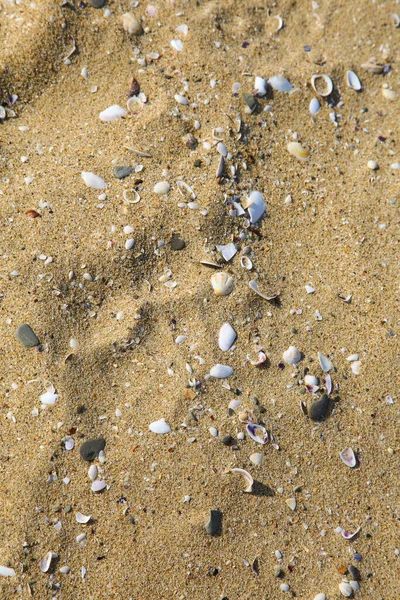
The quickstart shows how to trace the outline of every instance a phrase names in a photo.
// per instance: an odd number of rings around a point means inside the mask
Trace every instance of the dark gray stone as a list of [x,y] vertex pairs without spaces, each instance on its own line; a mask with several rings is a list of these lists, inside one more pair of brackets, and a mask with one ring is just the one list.
[[258,103],[257,102],[253,95],[249,94],[243,94],[243,98],[245,102],[251,111],[254,111]]
[[105,0],[88,0],[89,3],[92,7],[97,8],[101,8],[104,6],[105,2]]
[[211,509],[210,513],[210,517],[205,524],[205,528],[206,532],[210,535],[215,535],[220,532],[222,521],[222,514],[219,510],[215,509]]
[[318,422],[323,420],[327,418],[329,407],[329,399],[327,395],[328,394],[324,394],[321,399],[313,403],[309,409],[308,413],[310,418],[314,421]]
[[98,457],[100,451],[104,450],[106,443],[105,438],[100,438],[96,439],[92,439],[85,442],[80,446],[80,457],[87,461],[91,461]]
[[179,251],[185,248],[185,241],[181,239],[178,235],[173,235],[170,242],[171,249],[175,251]]
[[221,438],[221,441],[224,445],[229,446],[232,444],[233,440],[233,439],[230,435],[226,435]]
[[356,567],[352,565],[350,566],[349,566],[348,570],[351,576],[354,581],[359,581],[361,580],[361,576],[360,572],[357,567]]
[[22,324],[17,328],[16,332],[16,336],[19,341],[27,348],[38,346],[40,342],[38,338],[32,329],[28,324]]
[[133,167],[127,166],[118,166],[114,168],[114,176],[119,179],[123,179],[131,175],[134,171]]

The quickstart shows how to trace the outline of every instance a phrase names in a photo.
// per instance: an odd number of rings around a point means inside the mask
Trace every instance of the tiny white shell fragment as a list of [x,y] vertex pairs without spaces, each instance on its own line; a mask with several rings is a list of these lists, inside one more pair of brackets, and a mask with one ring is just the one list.
[[76,521],[81,524],[86,524],[90,521],[91,517],[90,515],[84,515],[83,513],[79,512],[76,515]]
[[170,190],[170,185],[167,181],[163,181],[155,184],[154,189],[154,193],[158,194],[159,195],[167,195]]
[[332,363],[331,362],[326,356],[319,352],[318,353],[318,357],[321,367],[325,373],[330,371],[332,367]]
[[261,293],[259,290],[257,282],[255,280],[251,280],[249,283],[249,287],[258,295],[264,299],[269,301],[274,299],[279,296],[279,293],[274,294],[271,296],[265,296],[267,295]]
[[326,595],[324,593],[321,593],[317,594],[314,598],[314,600],[326,600]]
[[129,204],[135,204],[139,202],[140,200],[140,196],[136,190],[129,190],[125,189],[123,192],[123,197],[125,202]]
[[180,40],[172,40],[171,43],[172,48],[179,52],[183,50],[184,45],[182,41]]
[[357,375],[360,374],[361,366],[361,361],[358,360],[351,363],[351,369],[353,373]]
[[320,110],[321,107],[319,102],[317,98],[313,98],[310,102],[309,107],[309,112],[312,114],[317,114]]
[[247,200],[246,207],[249,213],[251,223],[254,224],[259,220],[264,213],[266,208],[266,205],[264,201],[263,195],[257,191],[253,191],[250,195]]
[[88,471],[88,475],[91,481],[97,480],[96,479],[98,474],[98,470],[96,465],[91,465]]
[[392,89],[388,89],[390,88],[383,87],[382,90],[382,94],[386,99],[391,100],[391,101],[396,99],[396,92]]
[[70,347],[73,349],[78,349],[79,345],[79,343],[76,339],[72,338],[70,340]]
[[210,370],[210,376],[218,379],[222,379],[230,377],[233,373],[233,371],[232,367],[226,365],[216,364]]
[[283,353],[283,359],[286,363],[291,364],[295,364],[301,360],[301,353],[297,347],[291,346]]
[[310,285],[306,285],[305,288],[307,293],[310,294],[314,293],[315,292],[315,288],[314,288]]
[[116,120],[127,115],[126,110],[120,106],[116,104],[111,106],[104,110],[105,111],[100,112],[99,117],[103,122],[111,122]]
[[284,592],[288,592],[290,589],[290,588],[289,584],[283,583],[280,586],[280,590]]
[[240,440],[244,440],[245,436],[244,432],[239,432],[237,435],[237,439]]
[[219,337],[218,342],[219,346],[222,351],[228,351],[232,346],[237,336],[236,332],[230,324],[231,323],[226,322],[222,326],[219,332]]
[[353,590],[351,586],[348,581],[342,581],[339,585],[339,589],[342,595],[346,597],[351,597],[353,594]]
[[357,354],[352,354],[348,356],[346,360],[350,362],[358,361],[359,357],[359,355]]
[[352,448],[348,447],[346,448],[340,452],[340,457],[341,459],[348,467],[353,468],[356,466],[357,462],[356,457]]
[[308,160],[309,156],[309,152],[308,149],[303,146],[298,142],[290,142],[287,144],[287,148],[290,154],[298,159],[303,161]]
[[189,103],[189,102],[186,97],[183,96],[179,94],[176,94],[174,97],[175,101],[182,105],[188,105]]
[[240,474],[241,475],[246,479],[247,485],[245,490],[243,491],[246,493],[250,493],[253,491],[253,487],[254,481],[250,473],[243,469],[237,468],[233,468],[229,470],[229,472],[236,473]]
[[218,430],[214,427],[210,427],[209,430],[210,435],[213,437],[218,437]]
[[255,83],[254,85],[255,91],[259,97],[265,96],[267,92],[267,83],[265,79],[261,77],[257,76],[255,78]]
[[243,256],[240,258],[240,262],[241,266],[247,270],[251,270],[253,268],[253,264],[251,260],[248,256]]
[[134,246],[135,242],[133,238],[130,238],[126,240],[125,245],[125,249],[127,250],[131,250]]
[[232,277],[228,274],[224,272],[216,272],[211,277],[211,284],[213,288],[214,292],[216,296],[224,296],[229,295],[233,291],[234,285],[234,281]]
[[73,449],[75,447],[75,443],[74,439],[70,436],[66,436],[63,440],[65,449],[69,451]]
[[98,480],[98,479],[93,482],[91,487],[91,491],[95,492],[99,492],[103,490],[106,486],[107,485],[105,481],[103,480]]
[[351,580],[349,583],[353,590],[355,592],[360,590],[360,586],[358,582],[359,581]]
[[217,151],[224,157],[226,157],[228,153],[228,151],[224,143],[220,142],[217,145]]
[[[332,93],[333,89],[333,83],[331,79],[328,75],[324,74],[314,74],[311,79],[311,84],[313,88],[317,94],[323,97],[327,97]],[[324,87],[321,87],[319,84],[317,88],[317,82],[322,80]]]
[[241,405],[242,401],[237,399],[234,399],[230,401],[228,407],[231,410],[235,410]]
[[284,501],[293,512],[296,508],[297,504],[295,498],[290,498],[286,500]]
[[361,83],[357,75],[354,71],[350,70],[346,72],[346,78],[347,84],[350,88],[356,91],[361,91],[362,87]]
[[45,573],[46,572],[49,570],[51,562],[53,557],[53,553],[52,552],[48,552],[42,559],[39,564],[40,570]]
[[70,567],[66,565],[60,568],[60,573],[64,574],[68,574],[70,571]]
[[372,170],[377,170],[379,167],[378,163],[374,160],[369,160],[367,164],[368,168]]
[[216,246],[217,250],[221,253],[226,262],[230,261],[235,255],[238,252],[235,246],[232,242],[226,245],[218,245]]
[[46,392],[46,393],[41,395],[40,397],[40,401],[45,405],[54,405],[57,400],[59,396],[60,395],[50,392]]
[[310,375],[306,375],[304,378],[304,383],[307,385],[314,386],[318,386],[319,382],[318,378],[314,376]]
[[269,85],[275,90],[282,92],[289,92],[293,89],[291,84],[287,79],[280,75],[275,75],[268,80]]
[[171,432],[171,427],[166,423],[165,418],[161,418],[160,420],[153,422],[149,425],[149,430],[155,433],[160,434],[166,434],[170,432]]
[[0,576],[8,577],[12,577],[16,574],[14,569],[0,565]]
[[178,345],[184,342],[187,338],[187,336],[181,335],[180,335],[176,337],[175,342]]
[[188,26],[186,24],[182,24],[182,25],[177,26],[175,30],[182,33],[186,36],[188,32]]
[[103,189],[107,186],[106,185],[105,181],[100,177],[96,175],[91,172],[87,172],[83,171],[81,175],[86,185],[86,186],[90,187],[94,189]]
[[253,453],[250,457],[250,461],[254,464],[258,466],[260,465],[263,459],[264,455],[261,453]]

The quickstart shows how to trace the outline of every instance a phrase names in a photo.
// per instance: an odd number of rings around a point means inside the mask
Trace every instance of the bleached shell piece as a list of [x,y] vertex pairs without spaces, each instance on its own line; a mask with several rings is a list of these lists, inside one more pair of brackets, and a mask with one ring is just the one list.
[[361,368],[361,361],[358,360],[351,363],[351,369],[353,373],[357,375],[360,374]]
[[88,476],[92,482],[93,481],[96,480],[96,479],[98,475],[98,470],[96,465],[91,465],[88,471]]
[[142,26],[135,16],[129,12],[123,14],[121,18],[122,20],[123,29],[130,35],[138,36],[142,34],[143,30]]
[[359,357],[359,355],[355,353],[356,354],[352,354],[348,356],[346,360],[350,362],[358,361]]
[[258,285],[256,281],[252,279],[249,283],[249,287],[258,295],[264,299],[270,301],[278,297],[279,293],[274,294],[271,296],[267,296],[259,291]]
[[326,600],[326,595],[324,593],[321,593],[317,594],[314,598],[314,600]]
[[346,448],[340,452],[340,457],[341,459],[348,467],[353,468],[356,466],[357,462],[356,457],[352,448],[348,447]]
[[79,512],[76,515],[76,521],[81,524],[86,524],[90,521],[91,517],[90,515],[84,515],[83,513]]
[[282,92],[289,92],[293,89],[291,84],[287,79],[280,75],[276,75],[272,77],[268,80],[269,85],[274,89],[274,90]]
[[49,570],[51,562],[53,557],[53,553],[52,552],[48,552],[41,560],[39,564],[40,570],[45,573]]
[[235,473],[237,473],[241,475],[246,479],[247,485],[245,490],[243,491],[246,493],[250,493],[253,491],[253,487],[254,481],[250,473],[243,469],[237,468],[234,468],[230,469],[230,472]]
[[222,351],[228,351],[232,346],[237,336],[236,332],[231,325],[226,321],[220,328],[218,341],[219,347]]
[[169,183],[165,181],[161,181],[161,182],[156,183],[153,192],[159,195],[167,195],[170,190],[170,185]]
[[261,453],[253,453],[250,457],[250,461],[254,464],[258,466],[260,465],[263,459],[264,455]]
[[307,385],[314,386],[318,386],[319,382],[318,378],[312,375],[306,375],[304,378],[304,383]]
[[180,40],[172,40],[171,43],[172,48],[173,48],[177,51],[182,51],[184,46],[183,42]]
[[64,574],[68,574],[70,571],[70,567],[67,565],[64,566],[60,568],[60,573]]
[[216,364],[210,370],[210,376],[219,379],[224,379],[229,377],[233,374],[233,370],[232,367],[226,365]]
[[308,160],[310,154],[308,149],[304,147],[301,143],[297,142],[290,142],[287,144],[287,148],[290,154],[298,159],[303,161]]
[[231,243],[224,245],[218,245],[216,246],[217,250],[221,253],[226,262],[230,261],[235,255],[238,252],[235,246],[231,241]]
[[[311,79],[311,84],[315,92],[319,95],[323,97],[327,97],[332,93],[333,89],[333,83],[331,79],[328,75],[324,74],[314,74]],[[317,88],[317,82],[323,80],[324,88],[323,86],[322,90],[319,84]]]
[[340,527],[342,537],[345,539],[349,540],[353,538],[360,532],[361,528],[362,527],[358,527],[354,532],[349,532],[341,528]]
[[347,581],[342,581],[339,585],[339,589],[341,593],[344,597],[351,597],[353,594],[353,590],[349,582]]
[[236,410],[242,403],[242,401],[237,399],[234,399],[230,401],[228,407],[231,410]]
[[400,15],[396,13],[392,13],[391,18],[393,25],[397,28],[399,28],[400,26]]
[[185,182],[181,180],[177,180],[176,184],[177,182],[178,189],[182,196],[187,196],[193,200],[197,199],[196,198],[196,195],[193,189]]
[[175,94],[174,98],[176,102],[177,102],[182,105],[188,105],[189,103],[188,99],[185,97],[179,94]]
[[382,94],[386,99],[391,100],[391,101],[396,99],[396,92],[392,89],[388,88],[384,87],[386,88],[382,88]]
[[360,91],[362,89],[362,85],[357,75],[354,71],[350,70],[346,72],[346,81],[348,86],[352,89],[356,91]]
[[306,285],[305,288],[307,293],[310,294],[311,294],[315,292],[315,288],[310,285]]
[[350,579],[349,583],[353,590],[355,592],[360,590],[360,586],[358,582],[359,581],[351,580]]
[[286,499],[285,502],[292,511],[294,511],[296,508],[297,504],[295,498],[288,498],[290,499]]
[[214,292],[216,296],[224,296],[229,295],[233,291],[234,285],[234,281],[232,277],[228,274],[224,272],[216,272],[211,277],[211,284],[213,288]]
[[100,177],[91,172],[87,172],[83,171],[81,174],[82,178],[87,186],[92,188],[95,189],[102,189],[106,188],[107,185],[105,181]]
[[73,449],[75,447],[75,443],[74,439],[70,436],[67,436],[63,438],[63,440],[65,449],[69,451]]
[[283,354],[283,359],[286,363],[290,364],[294,364],[298,363],[301,359],[301,353],[298,348],[294,346],[290,346]]
[[253,264],[251,260],[248,256],[243,256],[240,258],[240,262],[241,266],[247,270],[251,270],[253,268]]
[[16,574],[14,569],[0,565],[0,576],[8,577],[12,577]]
[[[269,438],[268,439],[268,434],[266,429],[262,426],[254,423],[248,423],[246,427],[246,430],[248,434],[252,439],[258,443],[262,444],[266,444]],[[257,435],[257,431],[259,434],[263,434],[261,435]]]
[[162,434],[166,434],[170,432],[171,432],[171,427],[166,423],[165,418],[162,418],[157,421],[153,422],[149,425],[149,430],[153,432],[153,433]]
[[328,372],[330,371],[332,367],[332,363],[331,362],[326,356],[319,352],[318,353],[318,359],[322,368],[324,372]]
[[310,102],[309,107],[309,112],[314,115],[315,114],[317,114],[320,110],[321,106],[320,103],[317,98],[313,98]]
[[107,485],[105,481],[96,479],[92,484],[91,487],[91,491],[95,492],[99,492],[103,490]]
[[250,195],[247,200],[247,209],[249,213],[251,223],[254,224],[261,218],[265,211],[266,207],[263,196],[260,192],[256,191],[252,191]]
[[60,395],[50,392],[46,392],[40,396],[40,401],[45,405],[54,405],[57,400],[59,396]]
[[267,91],[267,83],[265,79],[261,77],[257,76],[255,78],[255,82],[254,87],[257,94],[257,96],[262,97],[266,95]]
[[210,427],[209,430],[210,435],[213,437],[218,437],[218,430],[214,427]]
[[111,122],[117,120],[122,117],[126,116],[126,110],[119,105],[115,104],[100,112],[99,117],[101,121],[106,122]]

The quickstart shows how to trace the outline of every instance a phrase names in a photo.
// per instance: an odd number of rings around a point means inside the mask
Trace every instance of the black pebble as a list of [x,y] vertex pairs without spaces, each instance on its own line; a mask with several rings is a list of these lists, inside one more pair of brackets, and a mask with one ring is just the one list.
[[31,327],[27,324],[22,324],[17,328],[16,332],[16,336],[19,341],[27,348],[38,346],[40,344],[39,340],[34,332]]
[[314,402],[309,409],[308,413],[310,418],[314,421],[322,421],[326,418],[328,414],[329,404],[329,398],[325,393],[320,400]]
[[233,440],[233,439],[230,435],[226,435],[221,438],[221,441],[224,445],[229,446],[232,444]]
[[118,166],[114,168],[114,176],[119,179],[123,179],[127,177],[132,174],[134,171],[133,167],[127,166]]
[[185,248],[185,241],[183,240],[178,236],[177,235],[173,235],[170,242],[171,249],[174,251],[179,251]]
[[105,0],[88,0],[89,3],[92,7],[97,8],[101,8],[104,6],[105,2]]
[[91,461],[98,457],[100,451],[104,450],[106,443],[105,439],[101,438],[97,439],[88,440],[80,446],[80,454],[81,458],[87,461]]
[[349,566],[348,570],[354,581],[360,581],[361,579],[361,575],[359,569],[352,565],[350,566]]
[[210,535],[214,535],[218,533],[221,527],[222,521],[222,514],[219,510],[211,509],[210,513],[210,517],[205,524],[205,528],[206,532]]

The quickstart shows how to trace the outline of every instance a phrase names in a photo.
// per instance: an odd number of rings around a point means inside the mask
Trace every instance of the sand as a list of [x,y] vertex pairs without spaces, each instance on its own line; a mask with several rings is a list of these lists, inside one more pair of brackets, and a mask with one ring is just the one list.
[[[141,20],[146,33],[130,40],[121,27],[121,15],[129,9],[129,2],[110,0],[103,11],[71,1],[61,8],[61,2],[2,2],[0,22],[2,41],[0,89],[4,107],[11,93],[19,97],[11,107],[17,114],[0,124],[1,181],[1,239],[0,565],[9,566],[17,573],[9,578],[0,577],[1,598],[232,600],[295,597],[309,600],[324,592],[328,600],[339,598],[342,573],[350,564],[358,565],[362,578],[356,598],[394,600],[399,595],[398,172],[390,166],[398,160],[399,35],[390,18],[395,5],[385,2],[270,3],[270,16],[281,15],[285,28],[274,34],[278,19],[269,18],[265,1],[153,2],[158,14],[148,17],[146,2],[130,9]],[[320,425],[304,416],[298,404],[313,402],[309,393],[301,395],[304,366],[325,388],[317,353],[328,355],[333,363],[331,415]],[[216,298],[209,283],[212,269],[199,264],[199,260],[222,261],[214,245],[234,242],[240,251],[223,269],[235,278],[232,295]],[[247,114],[241,93],[252,93],[255,76],[285,75],[298,91],[291,94],[273,92],[254,114]],[[267,215],[254,228],[244,229],[243,218],[232,218],[225,201],[255,190],[264,193]],[[104,436],[106,463],[95,461],[109,487],[97,495],[89,490],[88,463],[79,458],[79,447],[87,439]],[[112,123],[101,123],[98,113],[114,103],[125,107],[131,77],[135,77],[148,101],[135,113]],[[315,94],[310,86],[311,75],[324,72],[333,78],[336,104],[332,109],[322,98],[321,110],[313,119],[307,108]],[[246,430],[237,413],[245,410],[272,432],[279,450],[236,435]],[[222,137],[232,157],[219,181],[212,128],[224,127]],[[29,323],[42,342],[41,348],[26,349],[14,337],[20,323]],[[218,348],[218,329],[230,320],[238,335],[235,349],[224,353]],[[80,171],[92,171],[107,181],[106,200],[84,184]],[[194,189],[199,210],[184,209],[176,181],[182,179]],[[224,513],[220,536],[208,536],[203,528],[211,508]],[[224,472],[231,467],[247,468],[257,482],[253,495],[244,493],[244,479]],[[310,150],[310,160],[302,163],[286,151],[294,135]],[[216,362],[234,367],[233,376],[224,382],[205,377]],[[282,369],[282,354],[292,344],[304,354],[297,371],[289,364]],[[41,409],[39,398],[49,380],[60,395],[55,405]],[[339,451],[351,446],[358,457],[358,468],[350,469],[340,460]],[[281,292],[278,303],[261,299],[247,285],[256,278],[261,292]],[[144,165],[142,169],[120,182],[112,174],[121,165]],[[150,422],[165,418],[173,431],[163,436],[148,431]],[[346,70],[355,69],[364,88],[358,93],[347,87]],[[385,74],[373,74],[360,67],[372,58],[388,67]],[[48,573],[41,573],[38,563],[48,551],[58,554]],[[239,263],[245,245],[250,247],[254,271],[248,272]],[[152,193],[156,183],[166,179],[172,185],[167,197]],[[124,203],[122,191],[136,189],[141,197],[139,204]],[[261,348],[269,358],[263,369],[250,364]],[[355,376],[346,357],[357,352],[362,365]],[[179,253],[168,244],[176,232],[187,244]],[[177,285],[171,290],[159,279],[169,268]],[[195,136],[198,146],[192,150],[181,140],[188,132]],[[266,455],[258,468],[248,459],[255,451]],[[382,96],[383,84],[398,93],[393,101]],[[87,525],[76,523],[77,511],[93,517]],[[335,530],[361,531],[350,542]],[[144,67],[136,61],[152,52],[160,53]],[[221,444],[221,436],[231,434],[236,444],[233,448]],[[76,448],[67,452],[61,439],[70,435]],[[242,399],[241,409],[229,415],[228,404]],[[150,153],[152,158],[139,158],[124,146]],[[182,53],[170,47],[174,38],[184,43]],[[189,106],[177,104],[174,94],[187,96]],[[237,139],[237,116],[242,118],[242,140]],[[188,388],[189,376],[201,383],[196,390]],[[259,575],[247,565],[258,557]],[[73,36],[77,49],[66,64]],[[124,250],[128,237],[136,241],[133,250]],[[366,162],[376,160],[380,169],[372,172]],[[188,33],[176,32],[177,25],[188,24]],[[236,96],[231,92],[235,81],[242,85]],[[41,216],[33,219],[25,214],[35,209]],[[71,338],[80,342],[77,350],[70,349]],[[296,498],[296,511],[284,502]],[[352,294],[351,304],[337,297]],[[62,566],[70,566],[70,574],[59,573]],[[337,113],[337,127],[328,114]],[[305,293],[310,282],[316,293]]]

